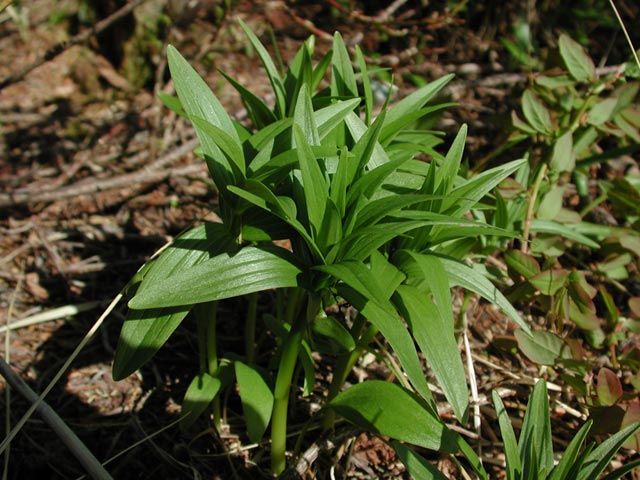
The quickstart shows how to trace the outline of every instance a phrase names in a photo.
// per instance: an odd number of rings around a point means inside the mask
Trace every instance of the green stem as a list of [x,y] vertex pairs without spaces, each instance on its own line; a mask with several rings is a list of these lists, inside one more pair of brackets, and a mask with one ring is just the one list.
[[[336,368],[332,381],[329,387],[327,398],[325,404],[330,402],[340,391],[346,380],[359,358],[363,349],[377,333],[377,329],[375,327],[368,329],[363,335],[362,332],[367,322],[365,317],[358,315],[351,330],[352,337],[356,339],[360,338],[357,342],[356,348],[350,352],[340,356],[337,361]],[[327,409],[324,416],[323,427],[325,431],[333,429],[335,421],[335,412],[331,409]]]
[[256,327],[257,311],[258,293],[253,293],[248,296],[249,302],[247,312],[245,334],[245,346],[246,362],[249,364],[253,364],[255,359],[255,349]]
[[521,249],[523,253],[528,253],[528,245],[530,233],[530,226],[535,210],[535,206],[541,185],[547,170],[547,164],[543,163],[540,168],[536,177],[534,185],[530,195],[529,203],[525,220],[523,235],[523,240]]
[[[199,304],[194,307],[197,321],[198,335],[200,372],[205,372],[214,377],[217,377],[218,371],[218,364],[216,338],[216,326],[218,302],[206,302],[208,303]],[[220,397],[216,396],[212,403],[212,411],[214,419],[214,424],[217,430],[220,431]]]
[[[291,329],[282,346],[282,352],[279,365],[274,392],[274,404],[272,418],[271,435],[272,439],[271,464],[272,473],[279,474],[283,472],[286,466],[286,443],[288,406],[293,376],[305,326],[316,316],[320,307],[320,298],[310,293],[308,297],[308,302],[305,314],[298,315],[291,325]],[[297,304],[304,299],[304,291],[299,290],[293,294]],[[297,310],[297,305],[292,308],[291,302],[288,306],[288,312]]]

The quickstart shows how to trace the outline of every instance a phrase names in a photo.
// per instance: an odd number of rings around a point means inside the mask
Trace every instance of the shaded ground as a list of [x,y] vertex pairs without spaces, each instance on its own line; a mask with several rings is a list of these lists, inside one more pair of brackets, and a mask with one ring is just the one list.
[[[90,304],[87,311],[12,331],[3,355],[36,392],[42,391],[107,304],[153,252],[195,220],[203,219],[216,198],[207,187],[204,166],[191,155],[193,132],[187,123],[162,107],[155,93],[173,93],[164,58],[164,46],[171,42],[204,74],[225,107],[241,121],[245,115],[237,96],[215,70],[221,68],[259,95],[268,96],[269,85],[235,20],[243,18],[270,48],[272,30],[285,62],[310,33],[317,34],[319,51],[330,47],[327,36],[338,28],[349,45],[360,44],[372,63],[391,69],[400,98],[420,83],[453,71],[459,75],[446,94],[461,105],[446,112],[438,127],[451,134],[464,122],[471,124],[467,153],[472,162],[483,158],[505,140],[510,110],[528,79],[499,41],[513,36],[514,25],[526,18],[538,49],[547,48],[562,28],[588,36],[593,57],[614,64],[626,60],[623,39],[616,36],[616,24],[601,18],[574,18],[569,7],[552,4],[535,10],[535,2],[509,2],[507,6],[473,6],[452,2],[367,2],[361,11],[350,10],[347,2],[235,1],[228,12],[212,0],[193,11],[164,11],[151,39],[140,48],[144,63],[126,62],[134,53],[113,47],[127,42],[133,27],[130,19],[69,49],[0,91],[0,318],[11,323],[57,307]],[[231,400],[226,430],[220,437],[209,430],[180,433],[174,424],[187,382],[197,369],[195,329],[189,319],[147,367],[124,382],[114,383],[109,372],[123,313],[117,310],[48,396],[48,401],[101,460],[106,460],[161,429],[167,429],[113,461],[108,468],[115,478],[268,478],[268,460],[243,437],[239,405]],[[507,388],[507,406],[516,407],[524,402],[538,368],[494,345],[496,336],[509,334],[511,326],[495,310],[478,305],[469,321],[481,397],[482,435],[466,430],[467,436],[482,446],[488,464],[502,465],[492,448],[499,435],[492,429],[493,409],[484,407],[493,387]],[[0,79],[5,79],[41,58],[46,50],[98,21],[72,1],[36,0],[29,5],[0,13]],[[329,478],[332,465],[337,478],[402,478],[405,472],[390,448],[381,440],[343,425],[332,440],[310,434],[305,449],[315,442],[323,448],[304,478]],[[11,445],[8,478],[77,478],[83,471],[46,425],[34,416]],[[580,411],[555,403],[556,441],[567,443],[582,420]],[[383,378],[387,373],[375,362],[358,367],[354,375]],[[10,422],[14,425],[28,407],[22,399],[11,396]],[[628,18],[640,18],[634,2],[619,2]],[[306,419],[306,411],[294,412],[292,431],[298,431]],[[457,479],[456,465],[444,458],[438,467]],[[231,343],[239,340],[231,322],[222,338]],[[245,308],[241,305],[225,305],[230,315]],[[162,6],[165,2],[139,2]]]

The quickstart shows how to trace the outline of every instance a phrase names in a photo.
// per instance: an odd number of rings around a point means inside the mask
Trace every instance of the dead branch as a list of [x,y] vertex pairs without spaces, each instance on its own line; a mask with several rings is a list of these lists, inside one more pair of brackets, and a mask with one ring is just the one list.
[[91,28],[83,32],[78,34],[69,40],[61,42],[49,48],[44,55],[29,65],[17,72],[0,81],[0,90],[12,84],[19,82],[29,73],[38,67],[58,56],[71,47],[85,42],[95,35],[103,31],[115,22],[130,13],[146,0],[134,0],[128,3],[106,18],[97,23]]

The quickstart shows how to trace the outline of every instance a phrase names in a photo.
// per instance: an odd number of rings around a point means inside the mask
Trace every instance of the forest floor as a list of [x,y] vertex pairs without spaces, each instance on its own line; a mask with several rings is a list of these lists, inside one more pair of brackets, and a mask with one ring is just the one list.
[[[35,0],[0,12],[0,82],[8,78],[0,90],[0,324],[3,356],[36,393],[43,391],[102,312],[147,258],[186,227],[208,216],[215,199],[207,185],[205,165],[193,155],[194,133],[188,122],[162,107],[156,93],[173,93],[163,50],[171,42],[203,74],[226,109],[242,122],[246,115],[238,95],[216,70],[222,69],[258,95],[268,97],[270,84],[235,20],[241,17],[272,50],[274,38],[285,63],[308,35],[315,34],[318,51],[329,50],[333,31],[340,30],[348,46],[359,44],[374,65],[389,69],[395,84],[394,100],[403,97],[419,85],[451,72],[457,75],[444,94],[457,105],[444,112],[437,128],[452,136],[464,122],[470,126],[465,155],[471,163],[480,161],[502,144],[509,130],[509,117],[530,77],[509,55],[500,39],[513,37],[514,25],[524,17],[539,37],[551,42],[562,29],[577,29],[570,18],[559,19],[552,9],[537,12],[530,2],[508,2],[508,6],[465,7],[462,2],[396,2],[398,10],[386,10],[393,2],[368,2],[367,10],[348,10],[348,2],[233,1],[226,12],[214,0],[205,0],[167,10],[162,1],[134,2],[150,9],[165,8],[140,61],[121,46],[130,45],[131,17],[60,51],[36,68],[23,72],[53,47],[88,30],[92,23],[83,11],[90,2]],[[181,433],[176,424],[187,383],[198,367],[194,327],[189,319],[145,368],[121,382],[113,382],[110,369],[125,308],[120,304],[45,399],[102,461],[140,443],[107,465],[114,478],[268,478],[268,460],[243,435],[238,412],[230,409],[220,437],[209,431]],[[503,477],[494,412],[488,402],[492,388],[503,387],[508,406],[524,406],[539,367],[499,346],[498,340],[507,341],[514,327],[496,310],[479,303],[469,319],[483,429],[466,428],[463,433],[481,450],[487,466],[495,465],[491,478]],[[328,478],[336,464],[335,478],[408,478],[392,449],[381,439],[343,425],[331,440],[335,448],[322,454],[303,478]],[[7,478],[78,478],[84,471],[43,421],[35,414],[9,446]],[[612,64],[623,61],[626,55],[615,51],[622,43],[611,43],[613,28],[586,18],[579,29],[590,36],[591,54]],[[565,446],[585,418],[567,397],[553,404],[554,439]],[[8,405],[5,384],[0,380],[2,414],[14,426],[29,406],[13,391]],[[362,378],[387,375],[378,363],[359,366]],[[450,459],[433,457],[442,471],[458,479],[457,467]],[[292,430],[302,426],[306,412],[297,412]],[[239,341],[232,324],[222,338]],[[623,1],[638,21],[640,13]]]

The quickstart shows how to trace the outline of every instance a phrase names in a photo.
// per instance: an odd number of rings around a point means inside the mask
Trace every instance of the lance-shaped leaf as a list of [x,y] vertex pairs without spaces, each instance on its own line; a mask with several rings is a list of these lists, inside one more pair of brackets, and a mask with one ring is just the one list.
[[[123,379],[145,364],[168,339],[190,310],[192,303],[188,297],[181,307],[161,308],[154,308],[137,311],[130,310],[122,328],[116,351],[113,369],[114,379]],[[142,282],[137,287],[137,293],[143,292],[172,275],[187,271],[234,245],[234,241],[223,224],[207,222],[188,231],[174,240],[157,258],[146,265],[142,271]]]
[[590,452],[585,459],[583,466],[577,476],[577,480],[596,480],[609,463],[615,454],[628,438],[640,429],[640,420],[624,428],[604,441],[597,447]]
[[253,367],[245,364],[239,361],[234,362],[237,383],[243,407],[243,411],[247,426],[248,435],[251,442],[259,443],[270,421],[274,401],[273,394],[269,386],[260,373]]
[[366,428],[373,432],[429,449],[451,453],[456,451],[456,434],[448,430],[441,420],[422,404],[419,399],[398,385],[384,381],[372,380],[354,386],[338,394],[329,404],[337,413],[356,425]]
[[264,247],[245,247],[233,255],[224,253],[207,260],[187,270],[182,271],[156,282],[143,291],[139,291],[129,302],[129,308],[140,309],[166,307],[214,301],[269,289],[291,287],[297,286],[301,270],[294,262],[293,256],[283,248],[262,246]]
[[540,133],[550,136],[554,129],[554,125],[549,111],[543,101],[531,90],[526,89],[522,97],[522,106],[524,115],[526,119],[533,128]]
[[182,412],[184,416],[181,420],[181,426],[183,429],[187,428],[195,422],[199,416],[203,413],[219,392],[221,387],[221,381],[206,373],[201,373],[192,380],[186,392],[182,406]]
[[409,379],[420,395],[432,404],[435,412],[435,405],[418,358],[413,340],[390,302],[385,296],[385,292],[371,272],[362,262],[346,261],[336,264],[319,266],[315,268],[331,275],[343,283],[338,285],[338,291],[342,296],[373,324],[377,327],[396,353]]
[[523,478],[545,478],[553,467],[553,450],[550,417],[547,390],[545,381],[541,379],[535,385],[527,406],[518,445],[523,472]]
[[498,419],[501,434],[504,446],[506,461],[506,466],[507,480],[518,480],[521,478],[522,468],[518,446],[513,428],[507,412],[501,399],[498,393],[494,389],[492,396],[494,405]]
[[592,60],[584,50],[582,46],[563,33],[559,39],[559,46],[560,54],[568,70],[572,77],[581,82],[591,82],[595,80],[596,76],[595,66]]
[[244,31],[253,47],[256,51],[260,59],[272,85],[276,100],[276,109],[278,113],[278,118],[284,118],[287,113],[286,110],[286,94],[283,83],[280,77],[279,73],[268,52],[258,38],[244,22],[239,19],[238,21],[241,27]]
[[409,117],[409,122],[413,120],[410,117],[412,113],[417,111],[421,108],[431,99],[448,83],[453,79],[454,75],[449,74],[422,87],[398,102],[388,113],[385,119],[382,132],[380,136],[381,143],[386,145],[399,131],[407,125],[403,120]]
[[[435,304],[429,300],[425,293],[412,286],[400,285],[397,290],[395,301],[408,324],[421,350],[426,357],[428,362],[453,409],[456,416],[462,423],[466,422],[468,411],[468,394],[464,369],[456,340],[453,333],[453,323],[446,324],[448,319],[442,317]],[[446,275],[442,280],[446,283]],[[431,274],[436,277],[437,272]]]
[[453,259],[442,257],[440,258],[449,276],[449,281],[452,286],[457,285],[480,295],[503,310],[516,324],[526,332],[530,334],[530,329],[520,316],[513,306],[495,286],[481,273],[470,266]]
[[[185,111],[190,118],[200,118],[204,120],[226,132],[239,144],[239,139],[232,121],[216,97],[206,83],[173,46],[168,46],[167,51],[168,65],[181,103]],[[195,124],[202,151],[209,160],[209,168],[219,189],[224,189],[225,185],[237,183],[231,166],[214,141]]]
[[437,469],[437,467],[431,464],[412,449],[404,444],[397,441],[390,442],[412,479],[419,480],[447,480],[447,477]]

